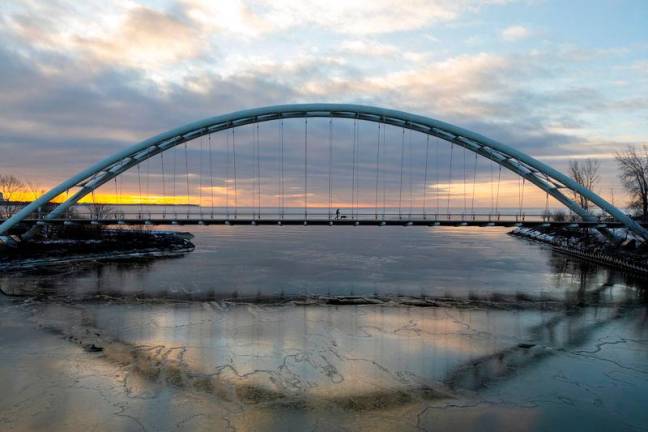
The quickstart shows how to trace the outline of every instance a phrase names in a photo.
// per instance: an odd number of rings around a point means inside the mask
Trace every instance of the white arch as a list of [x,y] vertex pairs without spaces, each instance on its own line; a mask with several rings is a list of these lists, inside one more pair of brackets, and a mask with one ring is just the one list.
[[558,200],[586,221],[596,221],[595,216],[564,194],[561,188],[576,192],[595,204],[629,229],[643,238],[648,240],[648,231],[630,217],[595,193],[548,165],[514,148],[498,142],[477,133],[431,118],[405,112],[363,105],[316,103],[272,106],[240,111],[208,118],[179,127],[142,141],[95,164],[56,186],[5,221],[0,227],[0,236],[51,200],[73,187],[81,188],[46,216],[45,220],[58,218],[69,208],[85,196],[123,172],[149,158],[185,142],[207,134],[249,124],[282,119],[320,117],[357,119],[388,124],[413,130],[434,136],[465,148],[491,160],[526,179]]

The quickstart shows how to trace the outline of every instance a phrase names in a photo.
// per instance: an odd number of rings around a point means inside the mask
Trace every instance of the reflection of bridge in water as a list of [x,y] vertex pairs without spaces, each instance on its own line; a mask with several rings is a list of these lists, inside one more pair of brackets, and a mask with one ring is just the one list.
[[[448,308],[409,307],[368,304],[325,309],[318,302],[288,307],[285,302],[256,304],[241,300],[237,303],[208,303],[207,307],[186,302],[171,304],[138,302],[115,305],[125,328],[121,338],[111,315],[99,304],[88,303],[81,314],[67,303],[36,303],[40,324],[83,344],[95,343],[106,348],[105,361],[138,364],[132,372],[157,383],[191,391],[197,390],[227,401],[251,405],[262,403],[334,404],[352,408],[358,413],[389,407],[396,408],[433,400],[467,398],[465,390],[474,391],[468,396],[478,398],[480,392],[508,382],[554,357],[572,356],[589,343],[598,332],[621,318],[623,312],[638,311],[631,321],[641,319],[642,299],[634,298],[629,291],[605,300],[602,295],[613,291],[617,274],[608,273],[608,279],[599,283],[587,283],[587,263],[579,276],[580,286],[575,298],[554,309],[547,307],[548,299],[527,297],[525,311],[546,316],[540,323],[522,327],[519,339],[487,334],[487,328],[478,328],[486,340],[502,339],[489,350],[483,342],[479,345],[489,353],[477,357],[464,353],[451,361],[434,359],[447,365],[411,363],[418,372],[398,376],[386,357],[387,366],[372,360],[368,351],[366,359],[356,352],[357,340],[391,342],[405,354],[416,351],[424,344],[443,350],[448,338],[461,346],[467,344],[481,319],[493,313],[517,315],[506,300],[496,294],[491,301],[465,305],[466,322],[460,320],[460,315],[439,316],[450,313]],[[211,362],[223,355],[216,350],[212,356],[196,355],[197,346],[190,347],[177,359],[166,332],[184,324],[183,317],[185,313],[206,318],[199,321],[204,328],[237,328],[244,321],[241,332],[232,331],[240,341],[226,354],[238,359],[214,372]],[[298,336],[305,345],[296,349],[300,354],[278,353],[259,341],[271,334],[287,342]],[[290,332],[288,328],[307,329],[307,317],[329,329],[337,329],[336,337],[325,337],[318,332],[307,337]],[[156,311],[156,319],[167,318],[159,331],[150,331],[146,325],[133,325],[146,317],[151,310]],[[444,326],[451,322],[467,328],[448,335]],[[287,363],[296,368],[301,364],[313,375],[293,373]],[[273,319],[279,309],[291,325]],[[382,380],[378,390],[362,381]],[[405,331],[403,338],[393,342],[392,336]],[[216,309],[222,317],[214,322],[211,318]],[[49,307],[55,310],[56,321],[51,319],[52,313],[45,313]],[[254,346],[252,360],[240,360],[250,355],[249,348]],[[320,391],[325,384],[336,391]],[[320,377],[319,386],[307,385]],[[213,330],[194,333],[202,335],[213,334]],[[375,349],[381,344],[369,344],[363,346]],[[356,362],[362,362],[363,368],[354,369]],[[343,326],[350,322],[356,326],[350,329]],[[340,381],[327,380],[340,376]],[[435,366],[442,368],[433,373]]]
[[[342,104],[303,104],[265,107],[212,117],[165,132],[119,152],[78,173],[27,205],[0,225],[0,236],[11,230],[33,233],[37,226],[51,223],[136,224],[219,224],[437,225],[570,225],[574,227],[626,227],[641,237],[648,238],[648,230],[601,197],[555,169],[515,148],[462,128],[430,118],[404,112],[367,106]],[[188,213],[179,218],[171,214],[153,215],[140,210],[137,214],[106,214],[95,199],[95,192],[114,185],[116,204],[144,205],[154,203],[180,203],[200,208],[221,206],[227,209],[223,215]],[[546,196],[544,216],[525,216],[526,182],[534,185]],[[549,199],[563,206],[573,215],[570,222],[549,221]],[[96,212],[85,218],[74,214],[81,199],[95,204]],[[519,205],[515,214],[502,215],[504,192]],[[490,189],[488,215],[475,212],[484,193],[477,188]],[[336,207],[350,207],[350,214],[338,217]],[[506,172],[514,173],[514,180],[505,187],[503,183]],[[298,215],[289,214],[286,209],[299,205],[302,209]],[[264,209],[276,207],[276,214],[264,214]],[[45,211],[53,200],[60,203]],[[454,212],[456,207],[462,207],[461,215]]]

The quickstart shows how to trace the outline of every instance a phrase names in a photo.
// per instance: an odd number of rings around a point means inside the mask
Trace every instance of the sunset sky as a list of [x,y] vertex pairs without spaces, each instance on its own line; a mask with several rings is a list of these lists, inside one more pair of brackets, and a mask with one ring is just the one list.
[[[598,193],[623,205],[623,194],[616,177],[614,152],[629,145],[648,144],[648,1],[473,0],[273,1],[144,0],[132,1],[3,0],[0,9],[0,171],[30,179],[45,190],[101,158],[158,133],[201,118],[257,106],[305,102],[345,102],[375,105],[426,115],[468,128],[518,148],[564,171],[570,158],[600,158],[603,176]],[[264,173],[277,169],[277,160],[271,142],[277,137],[274,125],[262,125]],[[193,179],[190,196],[211,195],[210,185],[196,183],[201,158],[197,142],[191,149]],[[486,162],[479,166],[477,193],[485,206],[492,187]],[[502,186],[503,201],[515,206],[519,182],[510,175]],[[395,129],[384,158],[398,164],[400,140]],[[429,192],[447,190],[448,179],[435,172],[430,175]],[[133,171],[122,180],[122,193],[133,198],[138,186]],[[367,167],[359,187],[365,191],[369,205],[373,196],[371,168]],[[321,176],[326,152],[312,152],[313,176]],[[326,120],[312,122],[313,142],[325,140]],[[288,148],[299,148],[301,122],[286,126],[292,132]],[[287,179],[296,201],[300,199],[298,168]],[[269,206],[276,191],[276,179],[263,179]],[[424,138],[414,136],[413,160],[419,164]],[[350,124],[336,124],[339,140],[349,139]],[[456,177],[452,192],[460,202],[464,185]],[[224,194],[222,175],[213,190],[220,204]],[[313,202],[327,201],[314,179]],[[363,125],[365,136],[376,136],[375,125]],[[149,186],[148,195],[160,197],[161,187]],[[542,193],[529,197],[533,204],[543,204]],[[241,132],[241,142],[252,138],[253,129]],[[241,167],[241,190],[245,190],[245,166]],[[172,185],[167,178],[164,192],[168,200]],[[349,199],[340,192],[335,202],[343,204]],[[166,168],[170,173],[173,154],[168,154]],[[156,173],[160,173],[155,161],[147,169]],[[447,158],[447,147],[442,147],[439,158]],[[461,165],[463,155],[459,150],[455,156]],[[214,136],[214,147],[225,138]],[[420,182],[420,167],[412,180]]]

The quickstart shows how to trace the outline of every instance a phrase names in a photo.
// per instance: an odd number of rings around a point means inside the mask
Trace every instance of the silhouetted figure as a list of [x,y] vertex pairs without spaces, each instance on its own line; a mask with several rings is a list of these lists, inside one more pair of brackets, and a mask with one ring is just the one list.
[[341,213],[339,207],[336,211],[335,215],[335,219],[338,220],[340,217]]

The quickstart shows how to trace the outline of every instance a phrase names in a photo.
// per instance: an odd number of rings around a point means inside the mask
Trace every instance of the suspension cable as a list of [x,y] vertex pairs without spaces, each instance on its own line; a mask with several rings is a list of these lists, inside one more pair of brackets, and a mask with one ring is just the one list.
[[477,167],[478,159],[478,155],[476,152],[474,155],[473,180],[472,190],[471,205],[471,213],[474,221],[475,217],[475,201],[476,183]]
[[331,220],[332,216],[332,176],[333,142],[333,119],[329,119],[328,142],[329,149],[328,168],[328,219]]
[[177,156],[178,148],[174,146],[173,151],[173,182],[172,186],[173,200],[174,215],[174,219],[177,218],[177,204],[176,185],[177,163]]
[[281,201],[282,197],[281,186],[282,180],[281,175],[282,151],[281,132],[279,126],[277,129],[277,142],[279,155],[277,161],[277,203],[277,212],[279,217],[281,214]]
[[281,218],[284,219],[285,209],[285,149],[284,126],[284,122],[285,121],[281,120],[280,128],[281,138],[281,193],[280,191],[281,197]]
[[526,178],[524,177],[522,177],[522,187],[520,203],[520,217],[524,220],[523,210],[524,202],[524,195]]
[[238,199],[237,176],[236,152],[235,128],[232,128],[232,143],[233,163],[234,185],[234,219],[236,219],[238,214]]
[[463,162],[463,199],[464,209],[463,213],[465,219],[465,215],[467,211],[467,177],[466,173],[467,171],[466,158],[467,150],[464,146],[462,154]]
[[403,180],[403,171],[405,151],[405,130],[406,129],[402,128],[401,139],[401,147],[400,170],[400,174],[399,197],[399,206],[398,213],[399,219],[402,219],[402,202]]
[[494,176],[493,172],[494,162],[490,161],[489,165],[490,177],[490,209],[491,214],[495,214],[495,201],[494,199],[495,195],[494,190],[495,186],[494,181]]
[[[95,194],[95,190],[94,188],[91,192],[91,196],[93,204],[93,210],[91,213],[91,218],[94,219],[98,220],[100,216],[97,206]],[[40,211],[39,209],[39,219],[41,218]]]
[[258,122],[256,125],[256,136],[257,158],[257,176],[258,180],[257,187],[258,187],[257,194],[257,211],[259,219],[261,219],[262,203],[262,168],[260,140],[260,125]]
[[164,157],[163,152],[160,152],[161,166],[162,180],[161,185],[162,183],[162,204],[163,213],[162,215],[164,220],[166,217],[166,206],[165,202],[166,194],[165,174],[166,176],[165,170]]
[[214,208],[215,204],[214,193],[213,165],[213,150],[212,139],[211,132],[208,136],[208,140],[209,162],[210,184],[210,193],[211,219],[215,218],[214,217]]
[[519,176],[517,181],[518,189],[518,206],[516,218],[517,219],[521,214],[522,196],[521,198],[522,190],[522,181],[523,177]]
[[150,158],[147,158],[145,163],[146,175],[146,189],[145,194],[148,200],[149,198],[150,200],[150,164],[151,162]]
[[203,184],[202,180],[203,174],[203,163],[204,141],[204,136],[199,137],[199,171],[198,175],[199,179],[198,181],[199,185],[199,198],[198,202],[200,219],[202,219],[202,194]]
[[226,153],[225,164],[226,162],[225,171],[225,201],[226,209],[225,207],[226,215],[226,220],[229,220],[230,216],[230,193],[231,161],[230,138],[230,134],[226,132],[225,135]]
[[306,221],[308,217],[308,120],[306,117],[304,120],[304,217]]
[[[114,180],[115,191],[115,195],[118,207],[121,203],[121,202],[119,194],[118,181],[117,182],[118,177],[115,177]],[[67,195],[69,191],[70,190],[66,190],[66,202],[67,200]]]
[[381,125],[382,124],[378,123],[378,129],[376,157],[376,170],[375,193],[375,199],[374,216],[377,221],[378,218],[378,188],[379,184],[380,164],[380,145],[381,129]]
[[186,216],[187,220],[189,218],[190,206],[190,199],[189,172],[189,168],[188,153],[187,144],[185,141],[184,146],[185,169],[186,177],[186,198],[187,212]]
[[255,130],[255,147],[257,167],[256,175],[257,177],[257,216],[260,220],[261,216],[261,172],[260,149],[260,142],[259,123],[257,123]]
[[[382,204],[383,202],[382,211],[382,219],[385,220],[386,206],[386,177],[384,171],[382,174]],[[387,148],[386,144],[387,136],[387,125],[385,124],[382,131],[383,137],[383,149]],[[383,161],[384,159],[384,150],[383,151]]]
[[[150,202],[151,196],[150,178],[151,176],[151,165],[152,161],[150,157],[146,161],[146,198],[148,202]],[[151,216],[151,207],[148,207],[148,217],[150,220]]]
[[360,135],[360,129],[361,125],[358,122],[356,129],[356,162],[357,166],[356,171],[356,186],[355,184],[356,189],[355,198],[356,218],[360,217],[359,216],[359,195],[360,191],[359,187],[360,181],[360,146],[361,142]]
[[447,195],[447,217],[450,218],[450,205],[451,199],[452,177],[453,155],[454,145],[451,143],[449,143],[450,147],[450,158],[449,169]]
[[411,221],[412,216],[413,206],[413,199],[414,201],[413,192],[413,168],[412,145],[412,130],[408,129],[408,181],[409,203],[409,210],[408,217]]
[[[69,207],[67,210],[66,208],[66,218],[69,219],[70,219],[71,215],[71,212]],[[66,189],[66,196],[65,200],[66,202],[69,198],[69,189],[70,188]]]
[[423,192],[423,218],[426,219],[427,213],[427,191],[428,177],[429,155],[429,151],[430,137],[426,134],[425,169],[424,173]]
[[140,211],[139,218],[141,219],[143,211],[142,198],[142,185],[141,180],[140,165],[138,162],[137,167],[138,182],[139,200],[139,213]]
[[440,212],[441,198],[441,191],[439,190],[440,178],[440,168],[439,164],[440,154],[440,142],[437,140],[435,143],[435,187],[436,209],[436,217],[437,219]]
[[351,214],[353,219],[355,219],[355,202],[356,180],[356,151],[357,141],[356,143],[357,137],[357,117],[353,122],[352,152],[352,179],[351,202]]
[[500,191],[501,175],[502,169],[501,165],[498,165],[498,175],[497,188],[495,206],[495,212],[498,219],[499,221],[499,199]]

